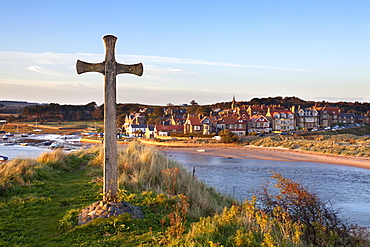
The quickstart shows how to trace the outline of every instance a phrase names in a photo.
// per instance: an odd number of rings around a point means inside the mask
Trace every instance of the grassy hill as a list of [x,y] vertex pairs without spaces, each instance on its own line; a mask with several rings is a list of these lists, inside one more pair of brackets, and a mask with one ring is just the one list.
[[236,202],[217,193],[188,173],[178,164],[150,147],[142,146],[135,142],[119,153],[119,165],[120,199],[141,207],[145,215],[145,219],[132,219],[127,213],[116,217],[97,219],[81,226],[77,225],[77,215],[86,207],[94,202],[101,200],[102,176],[102,150],[96,148],[69,154],[60,151],[44,154],[35,160],[27,159],[17,159],[0,165],[0,246],[314,246],[368,246],[369,242],[362,236],[363,232],[350,230],[336,215],[332,210],[302,186],[294,182],[283,178],[278,174],[273,174],[281,193],[276,196],[266,193],[243,203]]

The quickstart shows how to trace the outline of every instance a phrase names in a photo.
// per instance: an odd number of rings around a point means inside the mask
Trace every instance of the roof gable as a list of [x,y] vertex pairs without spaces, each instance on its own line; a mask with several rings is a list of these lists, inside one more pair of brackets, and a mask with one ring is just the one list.
[[187,122],[190,122],[188,123],[194,126],[195,125],[201,125],[200,119],[197,117],[188,117]]

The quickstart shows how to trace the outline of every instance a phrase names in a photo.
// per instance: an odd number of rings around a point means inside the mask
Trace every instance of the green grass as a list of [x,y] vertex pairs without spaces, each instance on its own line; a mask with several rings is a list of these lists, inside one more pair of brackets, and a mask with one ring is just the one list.
[[1,198],[0,207],[1,222],[0,229],[0,246],[58,246],[63,237],[59,228],[59,222],[67,211],[74,209],[81,209],[93,202],[98,200],[97,186],[89,182],[90,178],[86,176],[84,170],[75,169],[70,172],[62,172],[53,178],[41,181],[36,181],[30,185],[19,187],[16,192],[8,193]]

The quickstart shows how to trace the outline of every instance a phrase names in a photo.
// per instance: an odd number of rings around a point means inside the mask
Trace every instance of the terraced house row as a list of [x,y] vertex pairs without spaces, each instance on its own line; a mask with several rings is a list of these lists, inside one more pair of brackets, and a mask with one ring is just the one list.
[[227,129],[239,136],[258,133],[277,133],[294,131],[299,130],[310,130],[322,128],[327,128],[335,126],[353,126],[357,125],[370,124],[370,116],[357,116],[352,113],[342,113],[338,107],[334,106],[303,108],[299,106],[293,106],[289,109],[279,106],[252,106],[243,105],[239,107],[233,102],[230,109],[223,110],[215,109],[207,116],[186,113],[186,109],[165,109],[172,114],[161,117],[162,125],[148,125],[144,116],[139,113],[132,114],[126,117],[124,125],[122,127],[124,133],[130,136],[144,135],[148,137],[169,136],[174,133],[179,134],[209,135],[218,134],[222,129]]

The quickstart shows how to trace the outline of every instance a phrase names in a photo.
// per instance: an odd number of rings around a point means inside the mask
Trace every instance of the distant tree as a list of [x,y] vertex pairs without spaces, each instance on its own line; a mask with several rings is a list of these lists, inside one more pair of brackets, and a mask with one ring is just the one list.
[[147,124],[152,125],[160,125],[161,123],[161,122],[160,118],[155,116],[151,116],[151,118],[150,116],[147,122]]
[[75,115],[75,119],[78,121],[80,121],[82,119],[82,115],[80,111],[77,111]]
[[219,136],[221,137],[221,141],[225,143],[232,143],[239,142],[239,140],[238,136],[234,133],[227,129],[226,129],[219,131]]
[[94,120],[101,120],[103,117],[103,113],[102,109],[98,108],[96,108],[91,114],[91,115]]
[[204,106],[203,108],[204,108],[205,115],[209,116],[211,111],[213,110],[212,107],[208,106]]
[[137,113],[139,111],[139,107],[137,106],[132,106],[129,111],[131,113]]
[[117,126],[120,127],[123,125],[124,125],[125,121],[125,117],[126,115],[124,114],[120,114],[122,115],[118,115],[116,119],[117,123]]
[[193,100],[189,103],[193,106],[198,105],[198,103],[194,100]]
[[197,116],[198,114],[198,116],[201,115],[199,116],[204,116],[206,112],[205,113],[205,108],[203,107],[197,107],[195,112]]
[[189,108],[188,106],[186,113],[189,114],[195,114],[198,107],[196,106],[190,106]]
[[167,103],[166,106],[171,107],[173,107],[175,105],[171,103]]
[[164,112],[162,108],[160,107],[156,107],[153,112],[152,114],[155,116],[158,116],[159,117],[164,115]]

